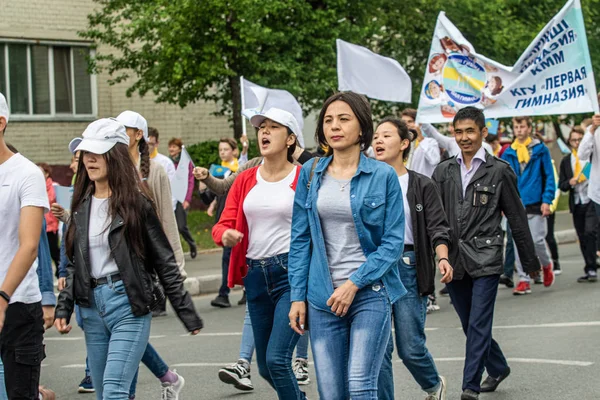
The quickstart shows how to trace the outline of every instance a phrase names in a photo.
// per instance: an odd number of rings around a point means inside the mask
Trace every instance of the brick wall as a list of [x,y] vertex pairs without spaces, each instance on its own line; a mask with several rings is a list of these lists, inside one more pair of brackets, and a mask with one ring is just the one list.
[[[169,138],[174,136],[183,138],[184,143],[190,144],[233,134],[225,117],[215,117],[210,114],[216,110],[216,105],[211,103],[196,103],[182,109],[175,105],[156,104],[152,96],[126,98],[125,93],[128,84],[110,86],[107,82],[107,75],[100,74],[97,78],[97,87],[98,117],[116,116],[122,111],[128,109],[136,111],[145,116],[150,126],[156,127],[161,135],[161,152],[166,153],[166,144]],[[90,0],[10,0],[2,2],[2,17],[0,21],[0,39],[5,38],[33,39],[67,41],[82,41],[76,32],[84,29],[87,24],[87,15],[91,13],[96,4]],[[34,162],[45,162],[55,165],[67,165],[71,157],[66,146],[72,138],[81,134],[89,122],[57,122],[9,122],[6,139]]]

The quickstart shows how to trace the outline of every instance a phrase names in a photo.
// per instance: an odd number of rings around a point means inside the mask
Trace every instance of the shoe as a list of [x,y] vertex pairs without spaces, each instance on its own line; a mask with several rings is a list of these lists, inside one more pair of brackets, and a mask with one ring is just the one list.
[[242,298],[238,301],[238,303],[236,304],[241,305],[245,305],[247,300],[246,299],[246,292],[244,289],[243,294]]
[[447,389],[446,382],[446,378],[442,376],[440,376],[440,386],[438,390],[436,392],[428,394],[425,400],[446,400],[446,393]]
[[435,297],[433,295],[429,295],[428,297],[427,304],[427,314],[431,313],[431,312],[440,310],[440,308],[437,304]]
[[194,259],[197,257],[197,247],[195,246],[191,247],[190,248],[190,256],[193,260]]
[[165,382],[161,382],[161,400],[179,400],[179,395],[185,384],[185,379],[181,376],[174,370],[173,372],[177,375],[178,379],[175,383]]
[[154,318],[167,316],[167,314],[166,310],[159,310],[157,309],[152,311],[152,317]]
[[446,286],[440,290],[439,293],[442,296],[449,296],[448,288]]
[[497,388],[499,384],[509,376],[511,371],[509,367],[507,367],[507,369],[498,378],[494,378],[488,375],[488,376],[481,385],[480,391],[483,393],[484,392],[494,392]]
[[554,283],[555,277],[553,270],[553,266],[552,263],[548,265],[543,267],[543,283],[545,287],[550,287]]
[[39,386],[38,392],[39,391],[40,400],[55,400],[56,398],[55,392],[42,386]]
[[557,276],[561,274],[562,272],[560,265],[559,260],[553,260],[553,271],[555,276]]
[[500,277],[499,283],[504,285],[508,288],[514,288],[514,283],[512,279],[506,275],[502,274]]
[[531,287],[529,283],[524,281],[521,281],[513,291],[513,295],[521,295],[530,294],[531,292]]
[[227,308],[231,307],[228,296],[222,296],[218,295],[215,299],[211,301],[211,306],[221,308]]
[[254,389],[251,380],[250,370],[250,366],[248,362],[244,360],[238,360],[238,362],[225,367],[219,370],[218,375],[220,380],[225,383],[233,385],[236,389],[244,391],[250,391]]
[[585,275],[577,279],[577,282],[581,283],[588,282],[592,283],[597,281],[598,280],[597,273],[596,271],[588,271]]
[[534,280],[534,284],[543,284],[544,282],[541,274],[539,274],[535,276]]
[[308,375],[308,361],[301,359],[296,359],[293,364],[293,371],[295,376],[297,380],[298,385],[306,385],[310,383],[310,379]]
[[94,387],[90,376],[86,376],[81,382],[78,389],[78,393],[92,393],[96,392]]
[[466,389],[462,394],[460,399],[463,400],[478,400],[479,398],[479,393],[469,389]]

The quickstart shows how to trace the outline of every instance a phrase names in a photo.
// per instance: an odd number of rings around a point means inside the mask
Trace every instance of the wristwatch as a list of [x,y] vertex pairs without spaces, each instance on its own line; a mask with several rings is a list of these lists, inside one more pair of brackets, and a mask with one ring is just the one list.
[[11,297],[5,292],[1,290],[0,291],[0,297],[4,299],[5,301],[6,299],[7,304],[11,302],[10,301]]

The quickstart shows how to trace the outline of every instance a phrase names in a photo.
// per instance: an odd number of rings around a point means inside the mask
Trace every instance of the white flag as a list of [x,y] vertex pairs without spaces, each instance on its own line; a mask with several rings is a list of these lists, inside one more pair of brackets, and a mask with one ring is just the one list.
[[178,202],[182,203],[185,201],[186,197],[189,187],[189,166],[195,167],[184,145],[182,149],[179,163],[176,170],[175,175],[171,183],[172,189],[172,195]]
[[478,53],[442,11],[439,15],[435,29],[419,101],[417,121],[435,123],[451,121],[459,109],[468,106],[474,106],[483,109],[487,118],[598,112],[598,102],[580,0],[569,0],[565,5],[547,24],[512,67],[505,66]]
[[400,64],[396,60],[376,54],[366,48],[337,39],[337,60],[338,90],[343,91],[351,91],[363,94],[371,98],[386,101],[410,103],[411,99],[412,84],[409,76]]
[[[285,90],[265,88],[242,78],[242,85],[244,104],[242,104],[242,114],[249,119],[255,114],[265,112],[271,108],[278,108],[290,112],[296,118],[301,131],[304,125],[301,106],[292,94]],[[304,142],[302,134],[300,132],[297,136],[300,146],[304,149]]]

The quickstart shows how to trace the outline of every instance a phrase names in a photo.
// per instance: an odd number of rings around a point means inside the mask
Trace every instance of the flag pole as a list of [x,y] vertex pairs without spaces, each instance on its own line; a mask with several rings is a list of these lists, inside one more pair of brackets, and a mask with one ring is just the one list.
[[244,87],[243,76],[240,76],[240,82],[241,102],[241,111],[240,116],[242,120],[242,127],[243,131],[242,136],[247,136],[247,130],[246,123],[245,119],[243,115],[243,111],[245,110],[245,106]]

